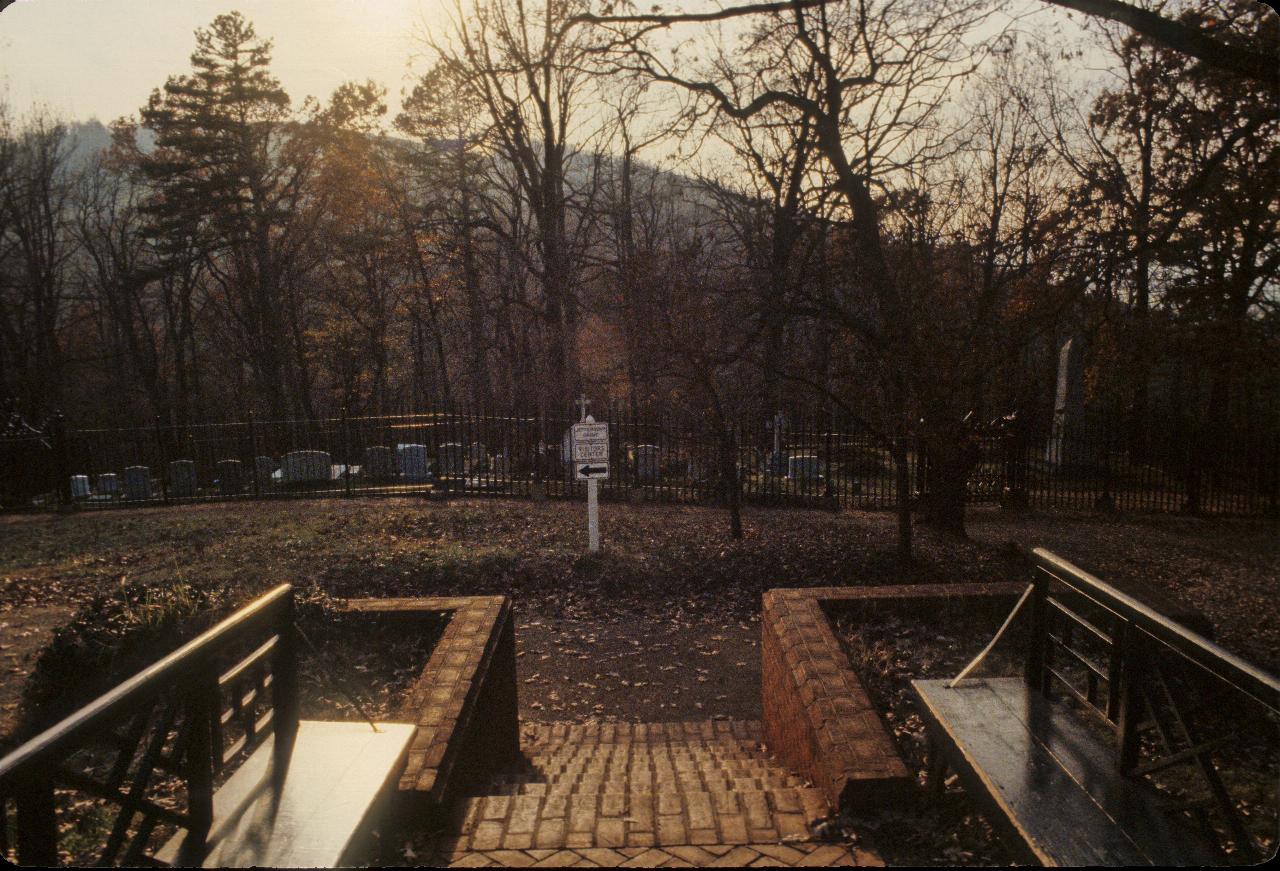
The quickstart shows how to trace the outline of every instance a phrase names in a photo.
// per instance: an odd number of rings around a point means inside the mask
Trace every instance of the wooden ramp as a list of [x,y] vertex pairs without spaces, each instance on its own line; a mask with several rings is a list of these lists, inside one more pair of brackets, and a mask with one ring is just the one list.
[[971,679],[952,689],[948,680],[912,681],[935,746],[1014,849],[1026,860],[1049,866],[1215,865],[1223,860],[1208,851],[1189,824],[1161,811],[1162,798],[1146,785],[1120,775],[1108,740],[1082,719],[1085,715],[1029,690],[1021,678]]
[[[214,795],[213,823],[203,867],[331,867],[367,863],[365,838],[396,788],[416,727],[408,724],[380,723],[375,733],[368,723],[301,721],[283,789],[277,794],[271,785],[272,741],[265,741]],[[156,857],[165,863],[178,863],[183,833],[166,844]]]

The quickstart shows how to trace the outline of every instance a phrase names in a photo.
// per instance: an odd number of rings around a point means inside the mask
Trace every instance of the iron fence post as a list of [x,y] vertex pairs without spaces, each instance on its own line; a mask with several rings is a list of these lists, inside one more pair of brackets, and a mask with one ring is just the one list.
[[168,471],[167,466],[167,453],[162,431],[160,416],[156,415],[154,419],[154,426],[159,456],[161,491],[162,498],[165,503],[169,503],[167,480]]
[[70,466],[69,461],[65,419],[60,410],[55,410],[52,420],[53,438],[57,479],[57,507],[59,511],[69,511],[72,507],[72,495],[70,477]]
[[252,476],[254,497],[261,495],[257,458],[258,458],[258,446],[254,412],[251,408],[247,414],[247,423],[249,435],[251,457],[250,458],[250,467]]
[[348,407],[344,404],[341,409],[341,421],[343,444],[345,490],[345,498],[351,498],[351,453],[348,411]]

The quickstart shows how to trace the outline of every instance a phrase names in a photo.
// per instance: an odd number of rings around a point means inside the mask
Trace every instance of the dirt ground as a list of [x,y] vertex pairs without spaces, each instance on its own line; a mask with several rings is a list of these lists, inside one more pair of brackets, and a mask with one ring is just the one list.
[[584,509],[580,503],[467,500],[356,499],[186,506],[57,516],[0,517],[0,733],[7,733],[36,652],[75,609],[121,580],[184,579],[192,584],[224,586],[245,599],[285,579],[341,596],[510,593],[516,605],[521,714],[529,720],[664,720],[759,716],[759,596],[771,587],[1021,579],[1026,571],[1007,542],[1047,546],[1102,576],[1140,580],[1207,613],[1223,645],[1272,670],[1280,657],[1280,537],[1275,522],[1053,512],[1013,515],[988,507],[972,511],[970,542],[918,529],[915,562],[903,569],[894,558],[894,518],[890,513],[747,509],[744,541],[731,543],[724,511],[697,507],[607,504],[602,511],[603,553],[586,555]]

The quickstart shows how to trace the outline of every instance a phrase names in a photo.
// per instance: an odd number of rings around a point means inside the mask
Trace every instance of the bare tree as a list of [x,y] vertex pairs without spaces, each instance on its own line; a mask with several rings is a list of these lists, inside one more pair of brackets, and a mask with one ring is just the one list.
[[31,416],[44,414],[61,404],[63,397],[65,352],[62,334],[69,318],[70,264],[78,249],[71,228],[71,202],[75,187],[69,156],[73,144],[66,126],[42,111],[29,117],[0,157],[7,165],[0,191],[0,223],[7,231],[9,274],[0,308],[6,372]]
[[585,11],[587,0],[549,0],[535,5],[513,0],[472,0],[466,7],[458,0],[453,12],[453,26],[448,43],[434,46],[445,68],[481,101],[491,121],[493,139],[511,166],[536,228],[537,262],[530,265],[539,282],[549,384],[545,402],[560,409],[579,385],[575,341],[579,320],[575,265],[571,254],[568,223],[570,191],[566,182],[573,156],[569,144],[581,114],[580,100],[589,84],[588,68],[592,47],[587,30],[568,26],[574,14]]
[[[730,119],[755,119],[780,108],[793,124],[811,126],[818,151],[831,171],[849,231],[849,283],[823,301],[822,314],[867,348],[882,366],[882,382],[898,470],[899,532],[900,553],[905,559],[910,553],[910,495],[906,469],[913,357],[919,350],[918,322],[923,314],[913,306],[887,256],[882,231],[881,207],[875,192],[890,183],[893,173],[936,157],[940,141],[922,135],[935,121],[951,85],[975,68],[986,50],[969,42],[970,33],[992,15],[992,4],[979,0],[924,4],[899,0],[874,3],[854,2],[807,7],[801,4],[763,14],[760,26],[777,42],[776,64],[755,73],[737,92],[727,91],[710,76],[691,78],[651,45],[648,36],[671,22],[605,25],[621,49],[618,64],[699,95]],[[963,534],[963,500],[939,503],[931,518],[943,527]],[[954,439],[940,437],[938,463],[943,470],[961,466],[947,461],[946,453],[960,449]],[[928,424],[950,434],[961,422],[955,415]],[[813,88],[798,89],[795,83],[811,81]]]

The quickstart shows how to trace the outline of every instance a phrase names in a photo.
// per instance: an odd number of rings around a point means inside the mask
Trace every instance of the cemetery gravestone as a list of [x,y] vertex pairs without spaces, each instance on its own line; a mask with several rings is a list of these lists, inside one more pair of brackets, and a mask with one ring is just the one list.
[[510,458],[505,452],[494,455],[492,465],[492,471],[495,476],[501,478],[510,478],[511,470]]
[[119,495],[121,490],[121,485],[119,476],[114,473],[101,473],[97,479],[97,488],[99,493],[112,496]]
[[90,493],[90,483],[87,475],[73,475],[70,479],[70,485],[71,495],[73,499],[84,499],[89,497]]
[[124,471],[124,495],[126,499],[151,499],[151,480],[149,466],[129,466]]
[[244,488],[244,480],[242,464],[239,460],[227,459],[217,462],[216,467],[216,475],[221,493],[228,495],[241,493]]
[[808,482],[815,482],[821,480],[821,475],[819,459],[816,455],[806,454],[791,456],[788,461],[787,477],[792,480],[796,480]]
[[197,485],[195,463],[190,460],[175,460],[170,462],[168,466],[169,476],[169,496],[177,498],[197,496]]
[[430,465],[427,447],[421,444],[397,444],[397,451],[399,467],[405,481],[415,483],[427,482],[431,480]]
[[789,474],[789,463],[790,457],[786,452],[780,451],[773,451],[766,457],[765,468],[766,474],[781,476]]
[[291,452],[285,455],[282,465],[282,480],[286,485],[304,483],[329,481],[331,476],[331,461],[328,452],[305,450]]
[[367,480],[378,481],[384,481],[394,479],[397,473],[396,458],[391,449],[385,446],[372,446],[365,449],[364,457],[364,476]]
[[1054,407],[1049,440],[1045,452],[1044,461],[1054,465],[1076,465],[1086,460],[1075,437],[1071,436],[1078,423],[1083,407],[1083,342],[1074,337],[1069,337],[1059,349]]
[[483,443],[473,442],[468,446],[466,460],[467,469],[470,474],[474,474],[487,471],[488,469],[488,457],[486,447]]
[[643,444],[636,447],[636,472],[638,480],[644,483],[653,483],[659,479],[659,461],[660,451],[657,445]]
[[307,458],[304,452],[296,451],[287,453],[282,457],[280,467],[274,476],[283,484],[297,483],[305,480]]
[[330,455],[323,451],[308,451],[307,472],[310,480],[325,482],[334,479],[334,467]]
[[439,467],[441,475],[449,475],[456,476],[465,474],[465,457],[464,446],[459,443],[444,443],[439,446]]
[[265,489],[270,487],[273,483],[273,476],[278,467],[278,465],[274,458],[267,456],[259,456],[255,458],[255,477],[258,483],[259,489]]

